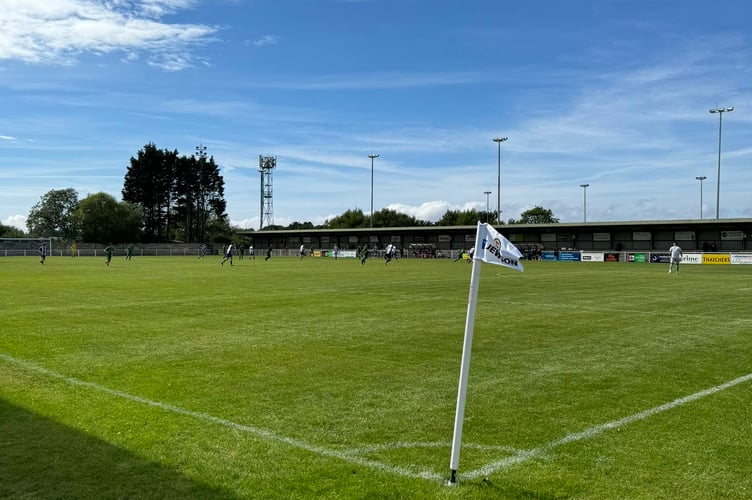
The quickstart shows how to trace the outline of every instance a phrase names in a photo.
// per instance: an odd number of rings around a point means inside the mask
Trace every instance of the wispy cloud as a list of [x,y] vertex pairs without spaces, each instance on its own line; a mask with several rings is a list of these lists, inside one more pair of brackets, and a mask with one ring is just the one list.
[[257,81],[248,85],[258,88],[267,88],[314,91],[383,89],[421,88],[484,83],[506,80],[506,77],[472,72],[441,72],[431,73],[409,72],[377,72],[373,73],[340,74],[321,76],[313,76],[304,80],[287,78],[279,80],[263,81]]
[[189,8],[194,2],[187,0],[150,0],[139,2],[128,2],[121,0],[102,2],[90,0],[71,0],[51,2],[47,0],[0,0],[0,7],[3,13],[0,19],[0,60],[15,60],[33,64],[46,64],[69,65],[75,64],[80,56],[87,53],[96,54],[123,53],[126,59],[133,59],[142,54],[148,63],[168,71],[175,71],[194,65],[195,57],[190,50],[195,46],[209,41],[218,28],[196,24],[173,24],[160,21],[161,17],[181,9]]
[[262,47],[270,45],[277,45],[279,38],[274,35],[268,35],[268,34],[260,37],[252,42],[253,45],[257,47]]

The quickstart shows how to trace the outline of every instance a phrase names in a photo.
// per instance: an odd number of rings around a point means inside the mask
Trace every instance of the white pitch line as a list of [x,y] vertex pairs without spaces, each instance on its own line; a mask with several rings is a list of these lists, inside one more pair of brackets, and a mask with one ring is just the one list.
[[133,402],[146,405],[177,414],[187,416],[257,436],[265,440],[279,442],[317,454],[349,463],[363,466],[405,477],[432,480],[443,480],[443,475],[425,470],[417,471],[351,455],[346,451],[333,450],[310,444],[300,440],[279,435],[271,431],[257,427],[241,424],[205,413],[190,410],[170,404],[152,400],[100,385],[64,375],[32,363],[17,359],[4,353],[0,353],[0,359],[28,370],[61,380],[70,385],[74,386],[83,387]]
[[[292,438],[281,436],[271,431],[252,426],[237,423],[202,412],[197,412],[166,403],[159,402],[75,378],[69,377],[32,363],[17,359],[6,354],[0,353],[0,359],[12,364],[64,381],[70,385],[84,387],[134,402],[158,408],[162,410],[206,421],[218,425],[254,435],[266,440],[279,442],[317,454],[350,463],[405,477],[432,480],[445,480],[445,475],[426,470],[416,471],[354,456],[352,451],[338,451],[317,446]],[[557,447],[570,443],[595,437],[609,430],[635,422],[752,380],[752,373],[719,385],[675,400],[623,418],[595,426],[580,432],[570,434],[560,439],[529,450],[519,450],[513,455],[486,465],[478,469],[460,475],[466,479],[475,479],[526,461],[544,456]],[[426,443],[420,446],[433,447],[438,443]],[[378,450],[378,446],[371,450],[364,448],[358,452]],[[508,450],[512,448],[499,447]]]
[[672,409],[735,386],[752,380],[752,373],[751,373],[725,383],[675,400],[623,418],[595,426],[580,432],[570,434],[560,439],[536,448],[524,451],[520,453],[489,464],[461,475],[468,479],[473,479],[493,473],[528,460],[537,458],[560,446],[570,443],[595,437],[607,431],[642,420],[662,412]]

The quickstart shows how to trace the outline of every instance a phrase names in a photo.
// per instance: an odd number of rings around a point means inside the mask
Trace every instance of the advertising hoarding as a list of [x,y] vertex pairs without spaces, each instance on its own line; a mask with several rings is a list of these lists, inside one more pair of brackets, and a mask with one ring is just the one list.
[[703,258],[702,263],[704,264],[721,265],[730,264],[731,259],[729,254],[703,254],[702,257]]
[[643,263],[647,262],[647,257],[645,253],[630,253],[627,257],[628,262],[641,263]]
[[604,256],[603,252],[587,252],[583,251],[581,254],[581,262],[604,262]]

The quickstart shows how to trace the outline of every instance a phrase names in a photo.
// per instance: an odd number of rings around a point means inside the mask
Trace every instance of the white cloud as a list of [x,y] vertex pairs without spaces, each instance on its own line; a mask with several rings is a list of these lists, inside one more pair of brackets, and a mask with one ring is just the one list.
[[254,46],[259,47],[270,45],[276,45],[278,42],[278,37],[274,35],[263,35],[251,43],[253,43]]
[[159,21],[160,17],[191,6],[194,2],[187,0],[150,0],[137,3],[120,0],[105,2],[86,0],[0,0],[0,10],[4,13],[0,20],[0,60],[15,60],[35,64],[73,64],[81,54],[88,53],[94,54],[125,53],[125,59],[133,59],[138,54],[144,54],[149,63],[169,71],[179,70],[192,65],[195,58],[190,51],[192,46],[208,41],[217,28],[203,25],[189,24],[172,24]]
[[0,140],[10,141],[14,141],[15,139],[16,138],[11,136],[5,135],[0,135]]
[[2,224],[9,226],[15,227],[24,231],[26,231],[26,216],[20,215],[12,215],[2,220]]
[[484,207],[480,207],[481,203],[475,202],[470,202],[460,205],[455,204],[445,201],[428,201],[416,206],[399,203],[391,204],[385,208],[412,216],[419,220],[434,222],[438,221],[447,211],[463,211],[475,209],[476,210],[484,209]]
[[252,229],[257,230],[259,227],[259,217],[250,217],[252,218],[247,218],[240,220],[230,220],[230,226],[237,227],[243,229]]

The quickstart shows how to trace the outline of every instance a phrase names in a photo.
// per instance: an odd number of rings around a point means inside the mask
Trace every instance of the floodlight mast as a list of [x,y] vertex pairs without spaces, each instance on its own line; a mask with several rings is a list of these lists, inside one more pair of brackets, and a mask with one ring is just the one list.
[[700,218],[702,221],[703,217],[703,181],[707,179],[707,177],[705,176],[696,176],[695,178],[700,181]]
[[491,139],[498,144],[498,148],[497,173],[497,218],[496,223],[500,224],[501,219],[500,190],[500,166],[501,162],[500,159],[501,143],[508,140],[508,137],[498,137]]
[[717,185],[716,208],[716,219],[719,219],[720,197],[720,179],[721,157],[721,148],[722,126],[722,121],[723,113],[733,111],[735,107],[731,107],[721,108],[715,108],[708,110],[712,114],[719,113],[719,123],[718,146],[717,178]]
[[368,156],[371,160],[371,169],[370,202],[370,227],[373,228],[373,193],[374,171],[374,159],[379,157],[379,154],[369,154]]
[[260,197],[260,213],[259,230],[274,224],[273,211],[273,171],[276,167],[276,157],[259,155],[259,160],[260,186],[261,190]]
[[486,222],[488,222],[489,212],[490,211],[489,204],[489,196],[491,193],[491,191],[484,191],[484,193],[486,196],[486,212],[485,216]]
[[198,160],[199,164],[199,194],[200,198],[199,203],[199,221],[198,236],[201,243],[204,243],[206,238],[206,214],[207,210],[206,203],[206,194],[204,190],[204,182],[207,153],[207,147],[201,143],[195,147],[195,156]]
[[579,184],[581,185],[579,186],[583,188],[583,222],[586,223],[587,221],[587,197],[586,195],[589,184]]

